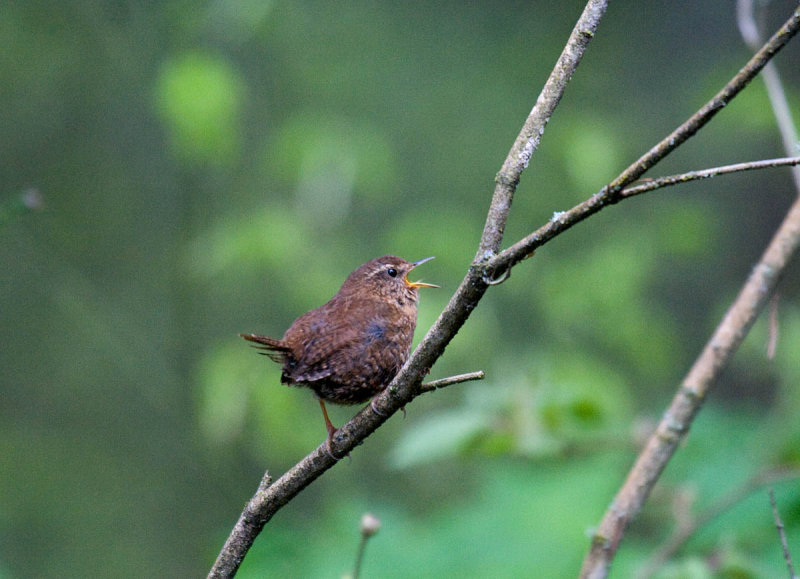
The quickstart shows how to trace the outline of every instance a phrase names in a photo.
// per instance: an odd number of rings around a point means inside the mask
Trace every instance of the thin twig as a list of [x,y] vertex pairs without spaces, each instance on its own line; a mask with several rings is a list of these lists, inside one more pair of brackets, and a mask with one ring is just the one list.
[[367,543],[371,537],[375,535],[379,530],[381,526],[381,521],[374,515],[370,513],[365,513],[361,519],[361,536],[352,575],[352,579],[358,579],[360,575],[361,567],[363,563],[364,556]]
[[499,253],[488,262],[487,268],[499,274],[530,256],[536,248],[595,213],[620,200],[622,189],[639,178],[648,170],[692,136],[706,124],[751,82],[776,53],[782,49],[800,28],[800,8],[798,8],[786,22],[744,67],[710,100],[686,121],[626,169],[608,185],[589,199],[566,211],[558,213],[559,218],[552,220],[529,235]]
[[420,387],[420,392],[423,393],[446,387],[451,385],[468,381],[481,380],[485,377],[485,373],[482,371],[478,371],[474,372],[453,376],[424,383]]
[[794,579],[797,577],[794,571],[791,555],[789,548],[784,525],[778,511],[774,491],[771,487],[768,491],[770,501],[772,509],[773,517],[779,535],[784,557],[789,573],[790,579]]
[[[797,154],[800,142],[797,129],[792,117],[791,110],[777,67],[774,62],[770,62],[764,68],[762,75],[773,112],[780,132],[785,153],[788,157]],[[755,21],[754,14],[754,8],[752,0],[737,0],[737,22],[742,36],[746,44],[755,52],[762,43],[761,34]],[[800,195],[800,167],[795,167],[792,171],[795,186]]]
[[352,579],[358,579],[360,575],[361,566],[363,561],[366,545],[369,539],[366,535],[362,535],[359,542],[359,545],[356,556],[356,561],[354,566],[354,570],[352,574]]
[[630,197],[668,186],[740,172],[775,167],[800,165],[800,157],[792,157],[740,163],[695,171],[652,179],[641,184],[627,187],[620,192],[620,196],[624,198]]
[[752,477],[739,487],[733,490],[710,507],[699,513],[689,525],[679,525],[664,545],[654,553],[637,574],[637,579],[647,579],[653,575],[671,558],[677,553],[696,532],[762,487],[766,485],[787,480],[800,478],[800,469],[777,468],[763,471]]

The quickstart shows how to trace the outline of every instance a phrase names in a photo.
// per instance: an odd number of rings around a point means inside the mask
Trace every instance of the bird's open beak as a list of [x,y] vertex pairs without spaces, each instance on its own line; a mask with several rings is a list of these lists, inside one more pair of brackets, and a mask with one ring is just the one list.
[[[414,282],[409,281],[406,273],[406,277],[404,277],[404,281],[408,286],[413,288],[424,287],[428,287],[437,288],[441,286],[433,284],[425,283],[420,281]],[[412,269],[430,260],[434,259],[433,255],[432,257],[425,258],[412,263]]]

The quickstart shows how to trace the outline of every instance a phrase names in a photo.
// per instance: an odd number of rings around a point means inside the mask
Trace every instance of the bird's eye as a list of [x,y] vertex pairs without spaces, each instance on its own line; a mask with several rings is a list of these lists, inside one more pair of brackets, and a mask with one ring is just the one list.
[[391,267],[387,269],[387,272],[390,277],[394,278],[396,277],[398,273],[396,269],[392,267]]

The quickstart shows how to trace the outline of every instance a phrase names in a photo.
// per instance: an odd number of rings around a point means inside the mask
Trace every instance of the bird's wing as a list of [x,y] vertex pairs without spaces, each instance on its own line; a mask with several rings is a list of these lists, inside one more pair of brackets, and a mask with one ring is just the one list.
[[410,343],[401,345],[393,343],[389,338],[388,318],[380,310],[372,317],[364,317],[361,305],[355,302],[345,304],[339,303],[335,316],[326,312],[300,319],[287,333],[286,340],[295,346],[294,357],[298,362],[289,372],[292,379],[297,382],[311,382],[330,379],[336,382],[354,384],[359,382],[372,386],[386,383],[395,375],[406,359]]
[[358,345],[364,338],[364,330],[357,315],[358,304],[338,302],[335,312],[327,304],[300,317],[287,331],[284,337],[284,341],[293,345],[292,356],[296,363],[288,371],[290,378],[297,382],[312,382],[329,378],[334,375],[339,376],[347,372],[354,362],[352,353],[358,349]]

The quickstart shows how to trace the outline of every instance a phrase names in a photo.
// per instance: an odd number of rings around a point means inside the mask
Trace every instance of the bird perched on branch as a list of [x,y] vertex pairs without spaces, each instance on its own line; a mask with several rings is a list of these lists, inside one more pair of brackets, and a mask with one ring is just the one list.
[[328,417],[325,402],[340,404],[358,404],[374,398],[389,384],[408,358],[417,318],[418,287],[440,287],[429,283],[408,281],[410,270],[434,258],[430,257],[412,263],[390,255],[368,261],[350,274],[334,297],[323,305],[300,316],[286,331],[282,339],[277,339],[255,334],[240,334],[242,338],[252,342],[274,361],[283,364],[281,383],[311,388],[318,398],[327,428],[329,449],[336,430]]

